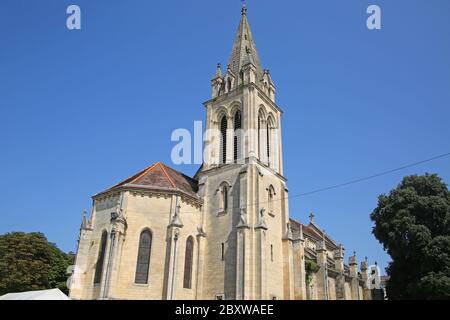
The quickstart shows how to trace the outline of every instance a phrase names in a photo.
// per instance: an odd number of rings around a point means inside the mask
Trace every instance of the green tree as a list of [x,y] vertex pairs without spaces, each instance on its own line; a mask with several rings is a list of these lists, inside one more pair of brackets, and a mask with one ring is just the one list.
[[380,195],[378,199],[378,207],[371,213],[371,218],[374,222],[373,233],[393,260],[386,269],[390,279],[387,285],[387,294],[389,299],[450,299],[450,192],[447,186],[437,174],[427,174],[423,176],[416,175],[405,177],[398,187],[386,195]]
[[66,281],[70,275],[66,274],[67,269],[73,262],[73,256],[65,254],[53,244],[48,242],[47,238],[41,233],[32,233],[14,232],[0,235],[0,295],[7,293],[58,288],[67,293]]

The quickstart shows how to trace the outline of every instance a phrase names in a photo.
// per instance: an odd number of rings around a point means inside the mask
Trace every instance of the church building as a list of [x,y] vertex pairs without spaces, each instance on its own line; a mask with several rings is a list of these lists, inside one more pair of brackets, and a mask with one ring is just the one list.
[[83,216],[70,295],[71,299],[184,299],[257,300],[284,299],[311,300],[316,299],[355,300],[370,299],[371,295],[367,286],[368,272],[367,259],[358,266],[356,253],[349,257],[348,264],[344,263],[344,247],[338,244],[315,223],[313,213],[307,225],[291,219],[289,213],[287,180],[283,172],[281,122],[283,112],[276,103],[276,87],[269,71],[262,68],[251,30],[247,18],[247,8],[243,6],[240,22],[226,69],[218,65],[212,80],[212,98],[204,103],[206,114],[206,132],[204,161],[197,173],[191,178],[159,162],[152,165],[108,189],[93,196],[92,217]]

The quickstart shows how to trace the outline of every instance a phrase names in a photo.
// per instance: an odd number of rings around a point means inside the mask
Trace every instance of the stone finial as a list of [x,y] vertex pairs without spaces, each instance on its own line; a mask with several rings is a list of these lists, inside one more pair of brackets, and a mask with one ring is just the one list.
[[335,251],[334,256],[335,259],[343,259],[344,257],[344,248],[342,244],[339,244],[339,248]]
[[361,262],[361,263],[360,267],[361,271],[365,271],[367,270],[369,266],[368,262],[368,258],[366,257],[365,256],[365,260]]
[[174,232],[173,236],[175,241],[177,241],[179,239],[180,231],[177,227],[174,231]]
[[216,72],[215,77],[220,78],[218,77],[222,77],[222,68],[221,63],[218,63],[216,68]]
[[268,229],[265,221],[265,215],[264,217],[265,210],[263,207],[260,211],[258,223],[256,227],[258,229],[263,229],[267,230]]
[[303,241],[304,239],[303,229],[303,225],[301,224],[300,223],[300,228],[299,239]]
[[293,240],[293,234],[292,230],[291,225],[289,222],[286,225],[286,239]]
[[197,236],[202,237],[206,237],[206,234],[203,228],[203,225],[198,225],[197,228]]
[[246,15],[247,11],[245,0],[242,0],[242,7],[241,11],[242,15]]
[[87,211],[85,210],[83,210],[82,217],[82,221],[81,228],[84,229],[89,229],[91,226],[90,222],[87,217]]
[[[183,227],[183,224],[180,217],[179,212],[180,214],[181,205],[180,205],[177,203],[174,214],[171,220],[170,225],[171,226],[179,227]],[[178,199],[177,197],[177,201],[178,203]]]
[[176,213],[172,218],[170,225],[172,226],[181,227],[183,226],[183,224],[180,218]]
[[246,209],[247,208],[243,207],[239,209],[241,210],[240,211],[239,222],[237,226],[239,228],[248,228],[247,217]]
[[356,251],[354,251],[353,254],[353,256],[350,256],[349,259],[349,265],[356,265],[357,263]]
[[326,251],[326,245],[325,240],[322,240],[318,242],[316,251]]
[[117,211],[112,211],[110,214],[110,218],[111,222],[115,222],[119,217],[119,215]]

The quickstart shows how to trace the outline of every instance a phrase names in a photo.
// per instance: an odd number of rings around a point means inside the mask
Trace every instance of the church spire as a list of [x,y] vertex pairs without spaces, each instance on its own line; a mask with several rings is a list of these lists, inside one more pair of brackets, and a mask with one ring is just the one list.
[[256,68],[257,80],[260,81],[263,74],[258,54],[256,47],[247,18],[247,9],[245,3],[243,3],[241,14],[241,18],[235,39],[229,61],[230,69],[236,77],[239,75],[242,68],[248,61],[252,62]]

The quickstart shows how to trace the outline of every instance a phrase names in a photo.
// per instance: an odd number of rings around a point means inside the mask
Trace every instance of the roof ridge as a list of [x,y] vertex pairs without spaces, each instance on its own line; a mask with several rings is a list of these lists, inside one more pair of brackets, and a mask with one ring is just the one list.
[[159,161],[158,161],[126,179],[103,191],[100,194],[114,190],[121,187],[129,187],[148,186],[165,187],[169,189],[181,191],[193,196],[198,197],[197,193],[198,189],[198,181],[188,176],[181,172],[174,169]]
[[166,168],[166,165],[160,162],[157,162],[158,166],[159,165],[163,172],[166,177],[167,177],[173,188],[177,189],[177,187],[173,180],[172,179],[167,172],[165,166]]
[[157,162],[146,168],[136,175],[134,176],[136,177],[129,182],[132,183],[134,182],[149,172],[154,169],[154,167],[159,163]]

